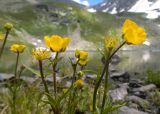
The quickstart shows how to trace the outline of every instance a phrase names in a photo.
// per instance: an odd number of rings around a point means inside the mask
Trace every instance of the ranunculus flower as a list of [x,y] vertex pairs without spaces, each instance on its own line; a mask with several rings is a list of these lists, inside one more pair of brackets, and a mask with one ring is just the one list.
[[109,36],[105,38],[105,47],[111,49],[116,48],[117,47],[119,43],[118,38],[110,36]]
[[37,47],[39,48],[36,48],[32,50],[32,54],[33,58],[38,59],[36,60],[40,60],[49,59],[51,56],[49,50],[46,50],[48,49],[41,47]]
[[55,35],[50,36],[52,37],[46,36],[44,38],[45,44],[52,50],[50,51],[57,52],[64,52],[66,49],[70,41],[70,38],[66,37],[62,38],[61,36]]
[[124,23],[122,28],[123,36],[126,41],[126,43],[131,44],[141,44],[146,40],[147,34],[144,29],[144,28],[141,27],[131,20],[127,19],[126,19]]
[[13,44],[12,46],[11,44],[10,50],[15,53],[23,53],[24,49],[25,51],[26,46],[24,45],[17,44]]

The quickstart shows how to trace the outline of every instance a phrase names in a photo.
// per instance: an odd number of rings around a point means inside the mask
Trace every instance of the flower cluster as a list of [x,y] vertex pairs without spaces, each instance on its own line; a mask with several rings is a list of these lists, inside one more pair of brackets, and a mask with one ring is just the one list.
[[42,60],[47,59],[51,57],[49,50],[46,50],[48,49],[41,47],[39,47],[32,50],[33,59],[34,58],[38,60]]
[[106,37],[105,40],[105,47],[109,49],[112,49],[117,47],[119,43],[118,38],[110,36],[108,37]]
[[85,66],[88,62],[88,52],[84,51],[79,51],[81,50],[76,49],[75,55],[77,59],[78,64],[82,66]]

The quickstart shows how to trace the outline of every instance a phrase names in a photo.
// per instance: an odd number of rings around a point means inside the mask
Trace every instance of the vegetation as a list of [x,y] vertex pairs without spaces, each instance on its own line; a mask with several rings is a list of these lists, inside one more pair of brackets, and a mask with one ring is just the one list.
[[[86,113],[104,114],[108,114],[118,110],[120,107],[126,104],[123,102],[113,104],[109,96],[109,63],[111,59],[116,53],[120,48],[126,44],[133,44],[131,45],[142,44],[146,39],[146,33],[144,29],[131,20],[127,19],[124,23],[122,28],[123,34],[121,41],[120,42],[116,34],[110,34],[105,38],[105,42],[101,54],[105,59],[105,63],[101,73],[100,72],[85,70],[85,67],[88,63],[88,58],[89,52],[83,51],[76,49],[74,58],[69,60],[72,67],[71,83],[69,86],[65,86],[62,80],[59,84],[57,80],[58,64],[63,58],[58,55],[64,52],[71,41],[69,37],[62,37],[58,35],[46,36],[44,37],[44,41],[48,49],[43,47],[35,47],[32,51],[32,56],[38,63],[39,71],[37,71],[31,67],[24,65],[28,71],[30,71],[40,77],[41,81],[41,84],[43,84],[44,90],[36,86],[40,84],[39,80],[29,85],[20,78],[23,71],[20,67],[19,61],[21,56],[24,52],[26,48],[25,44],[20,43],[12,44],[10,47],[10,51],[16,54],[15,64],[14,71],[14,77],[10,80],[8,80],[4,85],[7,91],[1,93],[2,101],[1,101],[4,106],[2,110],[4,114],[8,113],[14,114],[27,113],[25,114],[33,113],[42,114],[46,113],[61,114],[73,114],[81,112]],[[13,24],[7,22],[4,26],[5,31],[5,35],[0,38],[3,40],[2,47],[0,50],[0,59],[2,57],[5,45],[7,41],[10,32],[13,28]],[[94,82],[86,83],[82,78],[86,72],[94,74],[98,77]],[[44,65],[48,64],[46,69],[52,71],[47,73],[53,77],[51,89],[46,80],[47,75],[44,71]],[[34,100],[30,99],[34,91],[36,92],[33,96]],[[105,78],[104,83],[102,83],[102,78]],[[54,58],[51,54],[55,54]],[[44,63],[44,61],[49,61]],[[136,33],[133,35],[132,33]],[[30,102],[35,101],[32,103]]]
[[160,86],[160,71],[158,71],[148,70],[147,73],[146,82],[148,83],[152,83],[158,86],[159,88]]
[[[2,114],[23,114],[21,113],[30,114],[75,114],[79,113],[94,114],[109,114],[116,113],[120,107],[124,106],[125,102],[119,102],[113,103],[109,95],[109,82],[108,78],[110,61],[115,54],[125,45],[133,45],[142,44],[146,39],[146,34],[145,30],[133,21],[128,19],[124,23],[122,27],[123,18],[117,18],[113,15],[101,13],[90,13],[83,9],[75,7],[69,9],[70,5],[64,5],[63,3],[47,2],[47,8],[57,8],[58,10],[49,10],[38,8],[38,6],[34,6],[27,4],[19,11],[1,11],[0,23],[4,23],[6,19],[14,24],[14,28],[11,23],[7,23],[1,28],[4,36],[0,37],[2,47],[0,49],[0,64],[1,72],[11,73],[14,70],[14,74],[12,78],[2,83],[2,87],[6,90],[0,93],[0,103],[2,104],[1,111]],[[80,49],[76,49],[75,56],[71,56],[69,59],[70,67],[62,61],[67,58],[60,54],[65,53],[66,49],[71,41],[66,35],[72,35],[75,31],[79,31],[82,38],[99,46],[103,50],[99,50],[105,61],[104,66],[99,62],[103,69],[93,70],[87,70],[86,65],[90,64],[89,53]],[[37,39],[44,36],[44,41],[47,48],[42,47],[38,45],[35,47],[30,43],[32,38]],[[32,83],[27,83],[20,78],[23,74],[27,75],[34,74],[39,78]],[[97,78],[92,81],[86,82],[82,77],[87,74],[95,74]],[[57,79],[60,75],[58,74],[67,75],[69,79],[69,85],[65,84],[63,80],[59,82]],[[46,80],[47,76],[52,76],[53,78],[51,85]],[[104,40],[104,35],[106,36],[103,46],[97,43]],[[112,28],[115,32],[113,35],[107,32]],[[121,28],[121,25],[123,30],[115,30],[114,27]],[[61,66],[60,61],[64,64],[63,70]],[[153,81],[151,76],[147,80]],[[55,35],[57,34],[61,34],[63,36]],[[27,73],[23,72],[24,68]],[[69,71],[65,71],[68,67]]]

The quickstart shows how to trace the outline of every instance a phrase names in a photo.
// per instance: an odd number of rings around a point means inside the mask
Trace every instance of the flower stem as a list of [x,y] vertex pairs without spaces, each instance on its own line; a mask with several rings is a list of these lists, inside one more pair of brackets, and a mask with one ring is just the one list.
[[[73,73],[72,79],[72,83],[70,89],[72,89],[74,85],[74,83],[76,80],[76,71],[79,60],[78,59],[76,63],[72,63]],[[74,101],[75,92],[74,88],[70,93],[69,96],[68,107],[72,109],[73,107],[74,109],[74,103],[70,103]],[[70,111],[67,113],[70,113],[71,110],[67,110]]]
[[106,72],[105,81],[104,86],[104,90],[103,97],[101,110],[101,114],[103,113],[103,111],[105,104],[106,100],[106,96],[108,92],[108,78],[109,74],[108,76],[109,65],[109,61],[107,61],[106,65],[107,63]]
[[44,78],[43,67],[42,66],[42,62],[43,61],[39,60],[39,65],[41,78],[45,88],[45,92],[49,94],[49,92],[47,84]]
[[0,59],[1,57],[3,52],[7,39],[7,38],[9,34],[10,30],[7,30],[5,36],[4,41],[1,48],[0,53]]
[[55,57],[54,60],[55,60],[53,64],[52,63],[53,75],[53,83],[55,95],[56,98],[57,92],[57,87],[56,74],[56,69],[58,56],[58,52],[57,52]]
[[16,60],[15,73],[15,81],[18,77],[17,76],[17,70],[19,61],[19,57],[20,53],[18,51]]
[[125,45],[126,42],[123,42],[110,56],[107,60],[106,58],[105,65],[102,72],[100,77],[97,83],[96,83],[93,95],[93,111],[95,111],[96,105],[96,98],[98,89],[102,80],[104,75],[107,68],[107,64],[108,64],[110,60],[119,49],[124,45]]
[[[44,78],[43,68],[42,63],[42,62],[43,61],[39,60],[39,65],[41,78],[45,88],[45,91],[48,95],[49,93],[49,92],[47,84]],[[56,109],[51,105],[50,105],[52,109],[53,112],[56,114],[55,112],[56,112]],[[50,100],[50,98],[48,97],[49,102]],[[59,113],[57,113],[57,114],[61,114]]]
[[71,85],[72,87],[76,79],[76,71],[79,60],[77,60],[77,62],[73,64],[72,63],[73,68],[73,72],[72,81],[72,85]]

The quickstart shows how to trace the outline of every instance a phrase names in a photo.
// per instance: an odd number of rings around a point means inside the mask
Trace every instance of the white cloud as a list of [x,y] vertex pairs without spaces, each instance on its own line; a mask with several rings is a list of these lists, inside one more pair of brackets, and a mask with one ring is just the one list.
[[78,3],[82,4],[86,6],[89,6],[90,5],[88,1],[86,0],[72,0]]

